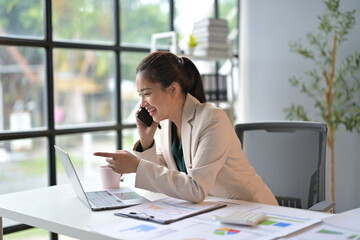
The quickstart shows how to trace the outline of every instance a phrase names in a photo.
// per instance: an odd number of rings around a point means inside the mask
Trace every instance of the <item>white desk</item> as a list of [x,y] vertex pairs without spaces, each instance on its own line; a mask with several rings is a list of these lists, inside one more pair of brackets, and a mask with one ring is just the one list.
[[[66,184],[27,191],[9,194],[0,195],[0,224],[3,217],[7,218],[18,222],[75,238],[92,240],[105,239],[114,239],[93,232],[89,230],[88,226],[108,222],[120,218],[113,215],[116,210],[112,210],[95,212],[90,211],[75,195],[70,186]],[[139,193],[151,200],[155,200],[164,196],[144,191],[139,191]],[[2,234],[0,234],[0,240],[3,239]],[[0,225],[1,229],[2,232],[2,225]]]
[[[106,240],[114,238],[97,233],[90,230],[88,226],[95,226],[111,222],[118,221],[120,218],[113,215],[116,210],[93,212],[88,209],[75,195],[69,184],[56,186],[27,191],[3,195],[0,196],[0,218],[8,218],[26,224],[53,232],[80,239],[93,240],[103,239]],[[152,193],[139,189],[139,193],[151,200],[157,200],[165,195]],[[305,216],[314,215],[320,218],[329,215],[325,213],[310,213],[310,211],[294,209]],[[275,207],[281,214],[291,211],[288,208],[280,207]],[[258,206],[254,203],[246,203],[256,207]],[[2,233],[0,239],[2,240]]]

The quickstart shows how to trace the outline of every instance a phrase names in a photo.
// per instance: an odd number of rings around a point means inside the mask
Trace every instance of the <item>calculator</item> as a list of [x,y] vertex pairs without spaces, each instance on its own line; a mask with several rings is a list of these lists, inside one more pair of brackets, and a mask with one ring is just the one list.
[[214,216],[214,220],[216,220],[222,223],[236,224],[250,226],[254,226],[258,223],[267,219],[267,217],[265,213],[254,212],[246,211],[237,211],[225,216]]

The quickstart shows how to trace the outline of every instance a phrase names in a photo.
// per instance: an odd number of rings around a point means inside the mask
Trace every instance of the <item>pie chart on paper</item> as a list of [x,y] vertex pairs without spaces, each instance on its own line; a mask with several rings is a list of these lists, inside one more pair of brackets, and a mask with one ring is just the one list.
[[218,228],[220,229],[216,229],[214,232],[214,234],[219,235],[232,235],[237,234],[241,231],[237,230],[228,228]]

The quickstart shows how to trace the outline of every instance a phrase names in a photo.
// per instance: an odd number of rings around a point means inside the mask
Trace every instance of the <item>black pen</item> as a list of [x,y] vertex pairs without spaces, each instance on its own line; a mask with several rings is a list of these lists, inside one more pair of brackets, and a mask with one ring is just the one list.
[[129,212],[128,214],[124,213],[114,213],[114,215],[123,217],[127,217],[141,220],[150,221],[163,224],[167,222],[166,221],[158,219],[155,219],[155,217],[147,214],[145,213]]
[[128,212],[130,213],[126,216],[131,216],[138,219],[147,220],[151,220],[155,217],[144,213]]

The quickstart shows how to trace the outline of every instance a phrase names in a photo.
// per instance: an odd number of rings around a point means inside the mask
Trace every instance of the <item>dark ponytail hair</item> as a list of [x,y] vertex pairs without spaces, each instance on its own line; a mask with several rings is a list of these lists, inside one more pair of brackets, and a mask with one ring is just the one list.
[[154,83],[160,83],[163,88],[166,88],[170,86],[173,81],[177,82],[181,87],[184,94],[189,93],[196,98],[202,103],[206,102],[206,98],[205,95],[201,76],[196,66],[189,58],[185,57],[179,57],[172,53],[163,51],[158,51],[150,54],[141,61],[136,70],[136,74],[141,74],[151,82]]

